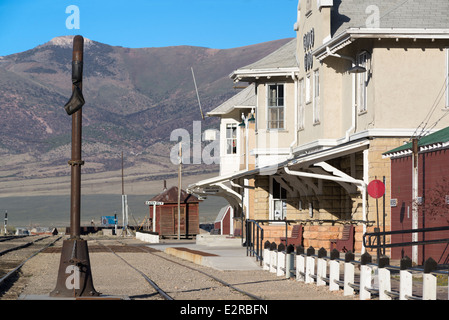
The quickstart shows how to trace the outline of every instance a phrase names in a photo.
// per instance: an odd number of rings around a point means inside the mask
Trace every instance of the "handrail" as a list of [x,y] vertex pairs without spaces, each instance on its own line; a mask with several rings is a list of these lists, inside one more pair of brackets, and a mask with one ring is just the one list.
[[[246,238],[247,256],[256,256],[256,261],[260,261],[261,266],[263,262],[263,256],[262,252],[263,248],[264,230],[259,224],[256,220],[246,220]],[[255,234],[255,239],[253,238]],[[256,246],[256,248],[253,247]]]
[[[449,229],[449,225],[444,227],[421,228],[413,229],[400,230],[388,231],[384,232],[384,231],[377,232],[365,233],[362,238],[363,244],[365,248],[388,248],[409,246],[420,245],[432,244],[443,243],[449,243],[449,238],[441,239],[424,240],[418,241],[413,241],[397,243],[380,243],[380,239],[382,236],[384,240],[386,235],[404,234],[411,233],[425,232],[448,231]],[[377,240],[377,244],[374,244],[373,238]]]

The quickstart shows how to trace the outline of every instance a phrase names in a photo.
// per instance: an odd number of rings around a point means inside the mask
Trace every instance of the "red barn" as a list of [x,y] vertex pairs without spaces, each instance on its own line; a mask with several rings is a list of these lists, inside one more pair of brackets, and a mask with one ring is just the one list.
[[[156,232],[163,237],[170,237],[178,235],[178,187],[171,187],[170,189],[166,190],[147,201],[146,204],[149,205],[151,221],[151,225],[154,226],[152,231]],[[186,237],[196,235],[199,233],[199,199],[183,190],[181,190],[180,205],[180,235]]]
[[[449,127],[419,139],[418,145],[418,228],[444,227],[449,226]],[[412,177],[413,173],[412,142],[383,154],[391,158],[391,231],[412,229],[412,210],[413,206],[412,195]],[[449,244],[444,242],[439,244],[427,244],[418,246],[418,262],[422,262],[431,257],[440,264],[448,263],[449,257]],[[418,241],[425,240],[445,239],[449,238],[448,231],[418,233]],[[399,259],[405,256],[412,257],[412,246],[403,246],[405,247],[392,248],[391,259]],[[399,243],[412,241],[412,234],[392,235],[391,243]]]

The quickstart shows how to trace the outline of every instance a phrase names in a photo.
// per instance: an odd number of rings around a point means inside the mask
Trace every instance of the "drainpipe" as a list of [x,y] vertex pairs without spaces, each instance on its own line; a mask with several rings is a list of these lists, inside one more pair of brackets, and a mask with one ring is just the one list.
[[249,122],[248,120],[249,116],[248,114],[246,121],[245,119],[245,153],[246,171],[248,171],[249,165],[248,163],[249,159]]
[[[348,142],[350,138],[350,134],[353,133],[354,133],[356,122],[356,114],[355,107],[356,109],[355,98],[355,94],[352,94],[352,109],[351,107],[352,115],[352,120],[351,127],[346,130],[345,134],[345,138],[343,142],[344,143]],[[355,86],[355,75],[352,75],[352,79],[353,87]]]
[[[369,177],[369,158],[368,149],[367,149],[363,151],[363,180],[365,183],[362,189],[362,201],[363,220],[366,222],[368,219],[366,209],[366,201],[367,185]],[[362,249],[361,254],[365,253],[366,249],[362,241]],[[366,223],[364,223],[363,226],[363,234],[367,233],[366,232]]]
[[284,167],[284,170],[287,174],[292,175],[303,177],[315,178],[318,179],[327,180],[344,182],[351,183],[355,184],[359,186],[363,186],[366,185],[364,181],[355,179],[353,177],[352,179],[341,177],[330,175],[312,173],[308,172],[298,171],[291,171],[288,167]]
[[334,53],[331,52],[329,48],[330,47],[326,47],[326,51],[328,55],[352,61],[353,65],[355,65],[355,59],[349,56],[342,55]]
[[294,139],[292,143],[291,143],[289,147],[290,149],[289,159],[292,159],[293,157],[293,148],[296,144],[297,146],[298,126],[298,97],[297,99],[298,93],[298,83],[295,77],[294,73],[292,73],[292,79],[294,80],[294,84],[295,90],[294,88],[295,95],[294,99],[295,103],[294,102],[295,108],[295,119],[294,123],[295,123],[294,135]]

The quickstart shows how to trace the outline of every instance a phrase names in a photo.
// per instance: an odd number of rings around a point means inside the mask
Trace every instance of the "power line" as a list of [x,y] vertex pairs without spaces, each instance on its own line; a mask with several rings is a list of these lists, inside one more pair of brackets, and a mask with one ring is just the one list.
[[[441,100],[444,96],[447,90],[447,86],[448,76],[444,79],[443,85],[438,94],[434,102],[429,111],[423,120],[418,126],[415,130],[409,141],[411,141],[412,138],[416,136],[416,137],[421,138],[424,134],[425,136],[425,130],[433,114]],[[428,133],[432,128],[434,128],[439,121],[447,114],[447,110],[445,114],[437,120],[437,122],[432,124],[432,127],[427,130]],[[420,133],[418,135],[417,133],[421,126],[423,126]]]

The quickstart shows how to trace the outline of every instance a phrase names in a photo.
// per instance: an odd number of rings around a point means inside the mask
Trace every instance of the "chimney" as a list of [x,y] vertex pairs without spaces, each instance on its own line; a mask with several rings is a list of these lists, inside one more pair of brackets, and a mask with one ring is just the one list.
[[166,180],[164,180],[164,186],[163,191],[166,191],[167,189],[166,184]]

